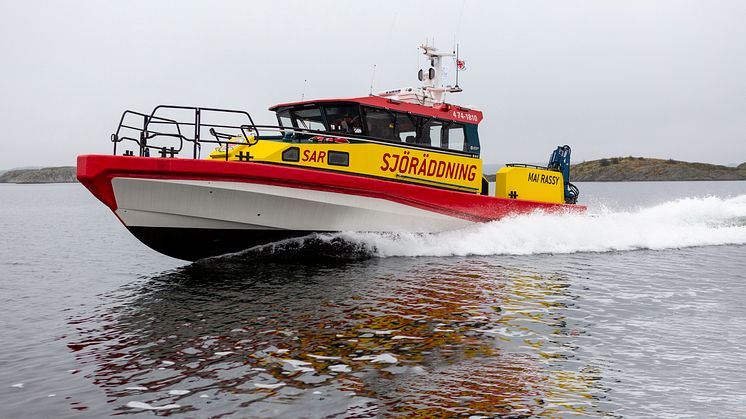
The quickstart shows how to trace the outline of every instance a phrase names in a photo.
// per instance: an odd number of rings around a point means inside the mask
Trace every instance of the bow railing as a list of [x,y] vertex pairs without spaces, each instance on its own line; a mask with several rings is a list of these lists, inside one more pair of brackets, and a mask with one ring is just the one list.
[[[259,129],[248,112],[228,109],[166,105],[158,105],[148,114],[127,110],[123,113],[116,131],[111,137],[114,149],[113,154],[117,155],[119,142],[131,142],[136,144],[139,156],[150,156],[152,152],[158,152],[163,157],[176,157],[188,146],[194,159],[200,158],[202,144],[216,144],[220,146],[227,145],[232,138],[242,138],[248,144],[252,136],[259,136]],[[125,150],[123,155],[134,155],[133,150]]]

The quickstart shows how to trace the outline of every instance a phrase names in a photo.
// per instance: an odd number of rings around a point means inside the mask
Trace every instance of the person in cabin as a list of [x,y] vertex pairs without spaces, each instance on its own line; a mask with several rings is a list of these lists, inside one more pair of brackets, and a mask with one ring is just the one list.
[[335,130],[340,132],[352,134],[361,131],[361,123],[359,115],[353,117],[353,116],[348,113],[346,113],[344,117],[334,122],[334,126]]

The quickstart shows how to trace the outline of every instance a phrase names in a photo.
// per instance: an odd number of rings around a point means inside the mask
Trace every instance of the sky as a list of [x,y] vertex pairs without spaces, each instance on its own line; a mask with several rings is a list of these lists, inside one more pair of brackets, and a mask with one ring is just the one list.
[[467,66],[458,82],[465,92],[449,96],[446,101],[482,110],[485,118],[479,128],[484,163],[543,162],[558,144],[572,145],[574,162],[617,156],[639,156],[734,165],[746,161],[746,3],[741,0],[604,0],[298,1],[76,1],[0,0],[0,168],[73,165],[78,154],[112,153],[110,139],[125,108],[148,112],[158,103],[241,109],[250,112],[256,122],[275,123],[269,105],[301,99],[362,96],[368,94],[375,64],[374,92],[417,85],[418,45],[429,39],[446,51],[457,41]]

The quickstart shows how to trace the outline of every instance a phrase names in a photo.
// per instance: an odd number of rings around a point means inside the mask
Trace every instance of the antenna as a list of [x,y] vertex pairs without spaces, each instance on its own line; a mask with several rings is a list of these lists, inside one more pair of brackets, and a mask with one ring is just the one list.
[[454,35],[453,40],[452,53],[455,55],[457,55],[457,44],[458,46],[457,40],[455,32]]
[[369,96],[373,96],[372,91],[373,93],[374,80],[375,78],[376,64],[373,65],[372,75],[369,93]]
[[304,101],[305,92],[307,83],[307,79],[304,79],[304,83],[301,97],[301,101]]
[[456,44],[456,66],[455,70],[456,75],[455,84],[454,88],[459,88],[458,80],[459,76],[459,44]]

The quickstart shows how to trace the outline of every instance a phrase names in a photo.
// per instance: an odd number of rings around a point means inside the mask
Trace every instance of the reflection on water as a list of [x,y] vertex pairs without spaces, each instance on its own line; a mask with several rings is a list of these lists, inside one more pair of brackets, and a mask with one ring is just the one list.
[[607,415],[598,368],[575,359],[573,341],[585,333],[583,324],[572,317],[574,295],[566,274],[538,272],[500,265],[485,258],[448,259],[447,264],[433,258],[383,259],[311,263],[266,262],[256,255],[203,261],[151,277],[106,296],[97,311],[68,320],[80,333],[67,344],[80,363],[91,367],[89,379],[106,393],[113,413],[127,414],[160,407],[162,413],[199,412],[199,416],[240,415],[258,417],[355,417],[400,416],[413,417],[588,414]]

